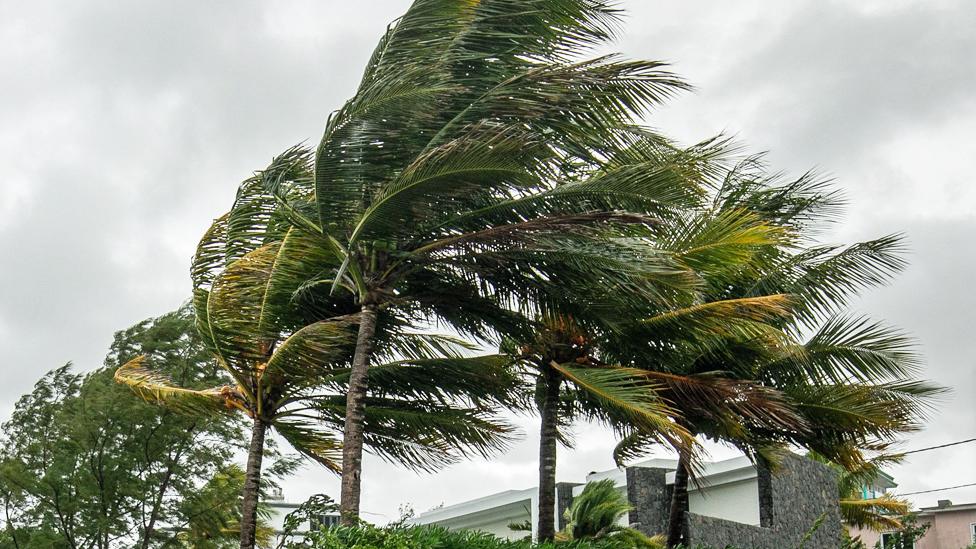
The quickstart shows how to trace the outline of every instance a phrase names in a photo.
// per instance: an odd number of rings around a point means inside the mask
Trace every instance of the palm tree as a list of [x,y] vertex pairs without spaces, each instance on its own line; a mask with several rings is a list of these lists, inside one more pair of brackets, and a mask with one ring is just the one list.
[[[778,391],[781,401],[803,420],[803,428],[779,428],[750,421],[719,421],[692,400],[684,404],[688,387],[670,383],[666,398],[673,402],[689,431],[729,442],[762,462],[775,457],[775,449],[789,444],[812,449],[851,469],[864,462],[862,451],[916,428],[927,403],[940,389],[910,378],[919,364],[910,339],[894,329],[859,318],[839,315],[851,297],[864,288],[885,282],[903,266],[900,237],[886,237],[845,247],[811,245],[818,224],[835,217],[840,203],[837,194],[810,173],[785,185],[765,174],[758,158],[750,158],[730,171],[718,187],[711,208],[693,215],[692,232],[731,212],[746,212],[783,231],[785,239],[754,254],[749,266],[718,272],[706,282],[701,304],[678,311],[666,311],[644,322],[621,343],[638,342],[637,348],[622,351],[660,372],[685,376],[719,375],[768,391]],[[790,296],[789,314],[752,325],[749,330],[721,333],[680,322],[735,301],[770,294]],[[690,472],[687,456],[679,452],[668,537],[669,547],[686,541],[682,528],[687,507],[687,484]],[[645,444],[636,432],[625,438],[616,451],[619,460],[636,456]],[[661,346],[662,331],[669,337],[670,346]],[[812,330],[814,334],[804,342],[799,336]]]
[[539,541],[551,541],[555,535],[555,507],[557,444],[571,445],[567,429],[579,415],[603,421],[613,426],[623,423],[679,447],[690,445],[690,436],[670,421],[675,412],[659,395],[655,387],[625,374],[620,376],[616,366],[599,364],[593,336],[596,328],[583,326],[572,317],[557,316],[540,319],[539,328],[531,341],[518,344],[507,342],[510,352],[526,368],[528,376],[534,379],[534,400],[540,417],[538,493],[536,534]]
[[658,537],[651,538],[632,528],[621,526],[620,521],[632,508],[623,493],[615,487],[613,480],[605,479],[588,483],[565,512],[567,524],[564,530],[557,534],[556,539],[560,541],[567,541],[591,539],[600,540],[612,540],[621,542],[622,546],[637,548],[663,549],[663,541]]
[[[264,193],[260,175],[243,182],[231,211],[217,220],[202,238],[193,262],[194,299],[198,328],[217,361],[233,378],[234,384],[210,389],[182,388],[152,370],[141,356],[120,367],[115,377],[146,398],[191,413],[245,413],[253,422],[244,482],[241,527],[241,547],[253,547],[264,444],[267,428],[272,427],[301,453],[338,473],[341,432],[358,316],[351,296],[311,284],[319,273],[335,269],[334,257],[322,250],[317,237],[281,222],[274,197]],[[371,391],[364,396],[370,407],[364,417],[365,444],[382,457],[422,470],[433,470],[473,451],[485,455],[505,445],[510,428],[492,419],[489,408],[509,404],[508,393],[514,381],[505,356],[468,357],[469,346],[456,338],[410,332],[396,319],[384,314],[376,322],[383,327],[378,365],[369,372]]]
[[[621,334],[635,335],[629,325],[647,315],[658,315],[641,324],[651,325],[658,347],[663,349],[680,343],[681,331],[696,330],[711,333],[757,332],[766,320],[787,314],[785,295],[761,296],[697,304],[699,283],[664,298],[618,291],[605,297],[608,311],[588,311],[585,319],[565,315],[542,317],[531,339],[508,343],[508,352],[518,358],[535,380],[535,396],[541,420],[538,516],[537,534],[540,540],[551,539],[556,527],[554,520],[557,442],[570,443],[565,430],[578,416],[600,421],[625,434],[639,431],[641,440],[651,439],[674,446],[691,462],[695,451],[682,415],[700,416],[708,413],[709,420],[733,427],[749,423],[783,429],[802,429],[802,420],[787,406],[781,393],[745,381],[729,379],[717,374],[692,376],[650,370],[657,363],[616,362],[626,355],[617,349],[633,345],[622,341]],[[709,224],[695,224],[696,235],[679,243],[667,242],[665,247],[645,242],[645,253],[669,256],[691,279],[705,279],[719,269],[727,271],[745,268],[759,250],[779,241],[778,231],[751,213],[735,212],[712,219]],[[659,227],[660,238],[674,239],[673,220],[669,219]],[[668,309],[669,322],[663,322],[661,308]],[[670,403],[677,402],[685,411]]]
[[[369,371],[381,346],[382,312],[414,322],[445,323],[464,335],[490,340],[495,333],[524,334],[530,330],[524,319],[549,311],[576,313],[600,305],[601,294],[592,294],[601,280],[607,294],[620,289],[651,294],[686,280],[665,261],[606,237],[607,228],[628,227],[637,235],[661,212],[696,200],[696,159],[672,150],[659,138],[633,126],[632,121],[654,104],[686,86],[656,62],[623,61],[614,56],[589,59],[583,57],[611,37],[619,16],[608,0],[484,0],[477,2],[418,0],[382,37],[355,95],[330,118],[315,153],[300,147],[285,152],[266,172],[265,187],[279,198],[279,210],[290,224],[314,236],[321,253],[331,255],[339,265],[310,283],[350,293],[358,309],[358,331],[345,410],[341,512],[345,525],[354,522],[359,511],[364,405]],[[648,151],[652,157],[623,154],[635,150]]]

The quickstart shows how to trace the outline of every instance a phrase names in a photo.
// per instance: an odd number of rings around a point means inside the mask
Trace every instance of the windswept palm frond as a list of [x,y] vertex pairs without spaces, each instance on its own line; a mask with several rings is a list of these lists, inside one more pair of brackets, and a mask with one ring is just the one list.
[[905,268],[905,243],[902,235],[892,235],[843,247],[830,245],[809,247],[794,254],[783,255],[771,265],[763,275],[750,282],[746,293],[755,295],[771,292],[784,292],[796,296],[798,322],[808,326],[834,315],[863,289],[887,284],[893,276]]
[[909,510],[909,503],[886,494],[880,497],[865,499],[846,498],[840,500],[840,508],[842,518],[846,524],[854,527],[870,529],[878,532],[901,529],[902,524],[898,517],[904,516]]
[[287,416],[275,418],[274,422],[275,430],[293,447],[303,455],[313,460],[333,472],[337,473],[341,471],[341,442],[333,432],[309,425],[305,422],[297,420],[290,420]]
[[245,397],[237,387],[227,386],[199,390],[183,388],[176,385],[165,375],[149,368],[146,363],[147,359],[146,355],[141,355],[120,366],[113,375],[116,382],[126,385],[144,399],[182,412],[195,414],[216,412],[227,413],[246,409]]
[[670,445],[689,449],[695,445],[694,440],[685,429],[671,419],[678,414],[659,396],[663,385],[648,380],[637,372],[626,368],[590,368],[576,367],[555,363],[550,365],[572,383],[612,410],[628,418],[630,424],[642,431],[647,438],[669,443]]
[[[369,451],[386,460],[417,471],[432,472],[468,456],[488,457],[507,447],[513,434],[512,427],[492,417],[492,413],[475,407],[465,408],[455,403],[446,404],[380,397],[368,397],[365,413],[365,442]],[[337,395],[315,399],[308,404],[307,411],[281,411],[281,417],[314,419],[338,429],[343,425],[346,405],[344,396]]]
[[851,381],[862,382],[883,382],[906,378],[915,374],[920,370],[920,359],[913,339],[903,332],[864,317],[836,316],[827,320],[807,342],[787,350],[783,359],[764,366],[763,374],[778,379],[787,379],[793,376],[801,376],[808,380],[838,383]]
[[782,293],[757,297],[748,297],[711,301],[663,311],[656,315],[640,321],[650,330],[665,328],[682,333],[691,340],[699,333],[715,335],[731,335],[736,328],[752,325],[756,322],[762,322],[785,317],[790,313],[790,298]]

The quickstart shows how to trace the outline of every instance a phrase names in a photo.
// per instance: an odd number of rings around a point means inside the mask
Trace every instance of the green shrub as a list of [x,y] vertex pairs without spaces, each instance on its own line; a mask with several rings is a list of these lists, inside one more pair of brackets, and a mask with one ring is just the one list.
[[503,540],[489,534],[471,531],[450,531],[438,526],[426,526],[382,528],[366,525],[354,527],[333,527],[311,535],[308,539],[308,547],[316,549],[629,549],[625,543],[613,540],[591,541],[576,541],[540,544],[534,544],[528,541],[515,541]]

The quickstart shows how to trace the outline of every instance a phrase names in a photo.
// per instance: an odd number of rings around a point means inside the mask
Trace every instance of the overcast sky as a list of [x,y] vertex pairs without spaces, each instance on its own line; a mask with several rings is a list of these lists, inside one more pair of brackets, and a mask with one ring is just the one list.
[[[238,182],[291,144],[319,137],[326,115],[352,93],[366,59],[388,22],[408,7],[408,0],[340,1],[336,0],[119,2],[114,0],[34,1],[0,0],[0,325],[0,414],[6,418],[12,405],[47,370],[71,360],[86,370],[100,364],[114,331],[177,307],[189,294],[188,262],[200,234],[230,205]],[[630,57],[669,60],[698,90],[669,103],[646,122],[688,143],[723,131],[737,136],[754,151],[767,150],[772,166],[796,174],[813,166],[835,177],[852,202],[845,222],[829,237],[839,243],[904,231],[911,242],[911,267],[892,286],[869,293],[857,309],[916,334],[927,358],[927,377],[955,389],[926,430],[908,439],[907,450],[976,436],[976,351],[971,284],[976,268],[976,187],[972,183],[976,120],[976,3],[969,0],[752,1],[625,1],[628,22],[617,48]],[[371,459],[366,461],[363,508],[369,521],[396,518],[398,504],[410,503],[418,510],[536,483],[535,430],[527,420],[524,440],[499,459],[461,464],[436,475],[417,475]],[[892,470],[904,493],[976,482],[976,443],[920,454]],[[560,453],[559,480],[578,481],[589,471],[611,468],[611,436],[597,428],[578,429],[579,449]],[[288,500],[301,500],[317,491],[337,495],[339,481],[312,467],[285,484]],[[920,506],[945,498],[976,502],[976,488],[917,496]],[[712,457],[731,457],[732,451],[717,449]]]

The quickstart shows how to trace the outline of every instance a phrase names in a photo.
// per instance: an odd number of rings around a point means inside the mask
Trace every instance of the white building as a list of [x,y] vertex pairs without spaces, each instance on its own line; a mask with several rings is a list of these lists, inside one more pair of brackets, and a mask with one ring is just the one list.
[[[744,457],[705,464],[697,480],[689,485],[689,512],[682,517],[692,545],[700,544],[721,547],[732,545],[762,549],[781,549],[802,544],[807,549],[836,549],[840,541],[841,525],[836,474],[827,466],[796,455],[789,455],[773,470],[764,467],[758,468]],[[509,525],[529,522],[535,528],[538,493],[535,487],[523,490],[512,490],[424,512],[413,520],[412,524],[436,524],[451,529],[474,529],[511,539],[524,538],[528,532],[512,530]],[[587,474],[586,482],[610,479],[626,496],[633,509],[621,522],[648,534],[662,533],[666,529],[674,480],[675,461],[655,459],[642,462],[625,468]],[[561,530],[565,525],[563,512],[583,489],[585,483],[558,483],[556,489],[556,523]]]
[[[752,463],[745,456],[706,464],[698,487],[692,482],[689,486],[689,505],[692,513],[756,526],[760,525],[758,474]],[[437,524],[452,529],[467,529],[484,531],[503,538],[516,539],[526,536],[526,532],[510,530],[509,524],[530,521],[535,529],[538,492],[535,487],[521,490],[510,490],[424,512],[412,520],[412,524]],[[664,476],[667,487],[673,485],[676,460],[652,459],[624,468],[591,473],[585,477],[585,483],[610,478],[623,493],[628,492],[628,470],[640,469],[667,470]],[[581,492],[585,484],[560,483],[557,489],[557,524],[562,524],[562,513],[570,500]]]

